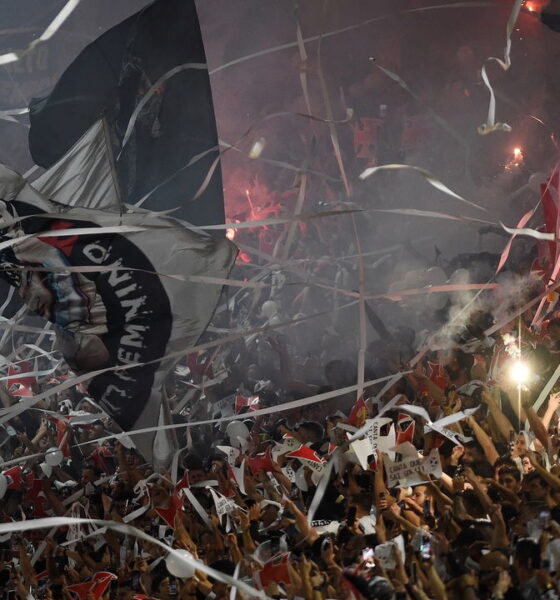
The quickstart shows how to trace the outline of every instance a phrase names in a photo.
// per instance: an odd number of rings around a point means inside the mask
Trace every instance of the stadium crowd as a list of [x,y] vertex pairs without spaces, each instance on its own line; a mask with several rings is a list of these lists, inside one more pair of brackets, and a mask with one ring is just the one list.
[[[538,329],[530,326],[532,308],[491,334],[484,334],[492,320],[490,313],[472,312],[462,331],[419,357],[412,332],[383,326],[369,304],[368,316],[381,337],[366,349],[364,392],[357,391],[356,365],[345,359],[332,359],[335,331],[325,336],[318,358],[300,356],[290,338],[271,331],[238,342],[216,369],[216,352],[200,353],[178,367],[167,390],[178,451],[164,469],[145,463],[126,438],[110,437],[113,425],[81,388],[55,393],[3,424],[0,438],[5,489],[0,508],[3,523],[13,523],[16,530],[0,537],[2,598],[71,599],[191,598],[225,600],[234,596],[230,585],[218,577],[168,561],[164,548],[134,534],[89,523],[19,532],[18,522],[52,516],[80,517],[125,523],[219,571],[264,592],[270,598],[317,600],[350,598],[380,600],[557,598],[560,563],[560,478],[558,416],[560,397],[556,384],[560,345],[560,319],[552,311]],[[16,407],[22,396],[47,391],[61,381],[61,375],[17,378],[17,369],[28,373],[31,364],[16,363],[1,395],[6,410]],[[185,427],[181,424],[210,418],[214,423]],[[235,590],[236,598],[250,598],[248,591]],[[270,314],[270,302],[260,312]]]

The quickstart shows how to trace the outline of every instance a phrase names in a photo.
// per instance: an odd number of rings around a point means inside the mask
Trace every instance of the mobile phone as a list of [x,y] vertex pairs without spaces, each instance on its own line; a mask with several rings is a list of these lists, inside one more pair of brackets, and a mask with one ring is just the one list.
[[118,600],[118,597],[119,583],[117,579],[113,579],[112,581],[111,579],[110,590],[110,600]]
[[540,525],[543,530],[547,530],[549,528],[550,524],[550,511],[546,510],[544,510],[539,512],[539,521]]
[[362,560],[365,564],[366,567],[371,568],[375,566],[374,559],[374,549],[372,548],[365,548],[362,552]]
[[170,596],[177,596],[178,592],[177,580],[173,577],[169,577],[169,585],[168,587]]
[[423,514],[425,518],[429,517],[431,514],[431,509],[430,502],[427,498],[423,503]]
[[133,591],[141,591],[140,580],[140,571],[136,570],[133,570],[131,574],[131,587]]
[[418,581],[417,572],[417,564],[414,560],[411,564],[411,578],[413,583],[415,583]]
[[428,538],[424,538],[421,543],[420,548],[420,555],[423,561],[424,560],[430,560],[432,557],[432,552],[431,543],[429,539]]

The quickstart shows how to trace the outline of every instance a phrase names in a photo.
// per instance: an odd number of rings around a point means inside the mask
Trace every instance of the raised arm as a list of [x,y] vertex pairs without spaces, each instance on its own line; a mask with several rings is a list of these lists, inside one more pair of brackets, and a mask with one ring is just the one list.
[[496,449],[494,444],[491,439],[478,423],[474,417],[470,415],[466,420],[474,433],[485,454],[486,458],[492,466],[500,456]]
[[[485,390],[482,394],[482,399],[487,405],[490,411],[490,413],[497,427],[505,442],[509,441],[510,437],[510,432],[515,430],[509,420],[504,414],[499,406],[495,396],[489,390]],[[499,394],[499,390],[497,387],[495,394]]]

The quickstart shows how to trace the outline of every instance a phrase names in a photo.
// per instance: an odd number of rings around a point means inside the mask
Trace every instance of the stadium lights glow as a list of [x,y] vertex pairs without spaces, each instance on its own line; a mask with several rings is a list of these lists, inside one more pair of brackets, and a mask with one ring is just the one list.
[[525,384],[529,381],[531,373],[527,364],[521,361],[515,361],[511,366],[509,372],[511,378],[517,385],[521,385]]

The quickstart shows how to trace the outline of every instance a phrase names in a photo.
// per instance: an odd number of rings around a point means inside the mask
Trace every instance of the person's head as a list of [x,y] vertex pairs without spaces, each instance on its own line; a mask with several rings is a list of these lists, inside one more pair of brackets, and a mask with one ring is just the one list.
[[529,456],[527,455],[521,455],[520,457],[521,461],[522,469],[524,475],[525,475],[534,471],[535,469],[530,460]]
[[515,493],[519,492],[521,488],[521,473],[517,467],[512,467],[504,466],[498,471],[497,478],[498,483],[504,487],[508,490]]
[[548,483],[536,472],[531,472],[524,477],[523,482],[523,489],[530,501],[535,502],[542,502],[546,501],[549,491]]
[[528,451],[530,442],[529,435],[524,431],[520,431],[515,440],[514,449],[513,455],[520,456],[524,455]]
[[498,481],[498,475],[500,470],[505,467],[509,468],[513,468],[517,469],[517,463],[509,456],[502,456],[497,459],[493,466],[494,468],[494,478]]
[[423,506],[425,501],[430,499],[429,490],[428,486],[424,485],[418,485],[413,488],[412,495],[413,500],[415,500],[419,506]]
[[386,578],[379,576],[375,576],[368,582],[367,589],[368,595],[365,597],[369,600],[394,600],[396,597],[394,588],[391,582]]
[[262,507],[261,518],[264,527],[268,527],[274,523],[277,519],[279,514],[280,509],[278,505],[274,503],[266,501]]
[[541,557],[541,553],[539,544],[529,538],[525,538],[518,541],[515,548],[513,564],[516,572],[519,575],[530,574],[536,569],[540,569]]
[[92,465],[87,465],[82,469],[81,484],[84,485],[88,483],[93,483],[98,480],[101,474],[100,470],[96,466]]
[[485,459],[485,455],[483,450],[479,443],[475,440],[472,440],[465,443],[464,446],[465,450],[461,460],[465,465],[469,466],[476,461],[481,461]]
[[459,386],[463,385],[471,380],[470,373],[474,363],[474,356],[466,353],[458,348],[454,348],[444,358],[444,368],[449,380],[452,385]]
[[355,507],[357,516],[362,516],[370,514],[372,502],[372,495],[369,493],[362,492],[354,494],[349,498],[348,503],[348,507]]
[[184,468],[188,471],[188,477],[190,486],[191,485],[198,483],[207,479],[207,474],[204,468],[203,462],[197,455],[193,454],[187,454],[183,460],[183,464]]
[[486,479],[492,479],[494,475],[494,470],[491,464],[485,459],[479,459],[472,462],[470,466],[476,476],[477,476],[479,483],[486,483]]
[[297,430],[301,441],[304,443],[318,443],[322,441],[324,437],[324,430],[322,426],[317,422],[313,421],[306,421],[299,426]]
[[501,571],[509,571],[509,561],[507,556],[501,551],[491,551],[486,554],[482,555],[479,562],[480,569],[478,574],[479,578],[479,592],[485,597],[491,597],[493,589],[498,581]]
[[155,484],[151,484],[149,487],[150,491],[150,497],[152,501],[154,507],[162,507],[169,503],[170,499],[170,496],[166,489],[163,486]]

